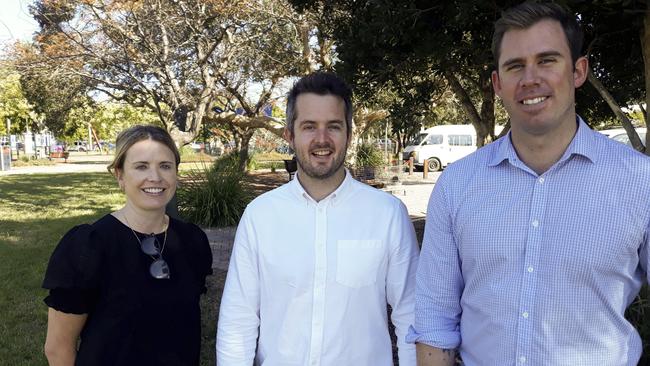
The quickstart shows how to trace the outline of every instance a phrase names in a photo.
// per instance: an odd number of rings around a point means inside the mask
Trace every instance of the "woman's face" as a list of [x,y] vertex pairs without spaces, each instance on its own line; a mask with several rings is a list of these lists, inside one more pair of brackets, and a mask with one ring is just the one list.
[[174,194],[177,182],[177,169],[174,155],[168,147],[161,143],[153,140],[149,139],[137,142],[127,150],[123,168],[117,170],[118,183],[125,193],[127,198],[127,202],[136,208],[143,210],[163,210]]

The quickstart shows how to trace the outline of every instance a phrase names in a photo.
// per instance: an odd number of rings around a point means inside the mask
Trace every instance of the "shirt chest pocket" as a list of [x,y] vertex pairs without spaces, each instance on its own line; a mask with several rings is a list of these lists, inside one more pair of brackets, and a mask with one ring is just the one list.
[[377,279],[380,266],[384,257],[384,248],[381,240],[337,240],[337,260],[336,281],[340,284],[350,287],[357,288],[374,284]]

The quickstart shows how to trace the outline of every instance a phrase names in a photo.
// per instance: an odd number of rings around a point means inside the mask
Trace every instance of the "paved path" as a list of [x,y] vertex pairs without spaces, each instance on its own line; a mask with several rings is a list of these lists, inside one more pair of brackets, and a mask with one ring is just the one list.
[[37,166],[29,166],[17,167],[13,166],[7,171],[0,171],[0,177],[9,175],[32,174],[46,174],[65,173],[88,172],[107,172],[106,168],[112,159],[113,155],[102,155],[94,153],[83,153],[71,152],[67,164],[61,159],[55,159],[55,164],[51,165]]

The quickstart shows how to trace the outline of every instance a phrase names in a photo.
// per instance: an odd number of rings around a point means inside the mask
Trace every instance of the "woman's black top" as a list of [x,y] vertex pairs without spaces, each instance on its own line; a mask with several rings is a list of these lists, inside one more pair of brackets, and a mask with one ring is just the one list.
[[[76,365],[98,366],[103,365],[199,365],[201,335],[199,296],[206,291],[205,279],[211,272],[212,256],[206,234],[195,225],[173,219],[169,222],[166,241],[162,257],[169,264],[170,279],[156,279],[150,275],[149,268],[154,259],[141,251],[140,245],[131,229],[109,214],[90,225],[79,225],[70,230],[62,239],[52,254],[42,287],[50,290],[44,301],[49,307],[65,313],[89,314],[82,330]],[[165,236],[161,233],[156,236],[161,245]],[[136,233],[142,239],[148,235]]]

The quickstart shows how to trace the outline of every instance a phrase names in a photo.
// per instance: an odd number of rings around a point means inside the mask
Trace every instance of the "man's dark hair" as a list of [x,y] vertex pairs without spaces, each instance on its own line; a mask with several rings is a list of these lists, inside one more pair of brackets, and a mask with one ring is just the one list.
[[583,32],[574,15],[570,13],[561,6],[557,4],[545,2],[543,3],[528,1],[503,11],[501,18],[495,22],[495,29],[492,41],[492,52],[494,56],[497,70],[500,54],[500,49],[503,37],[506,32],[513,29],[525,29],[530,27],[542,20],[554,20],[559,22],[565,34],[571,53],[573,65],[581,55],[583,42]]
[[352,92],[349,86],[340,78],[333,73],[325,72],[316,72],[303,77],[294,84],[287,97],[286,118],[287,128],[293,136],[294,132],[294,125],[297,118],[296,107],[296,100],[300,94],[311,93],[319,95],[332,95],[340,97],[344,102],[347,134],[348,138],[351,134],[353,109],[352,104]]

